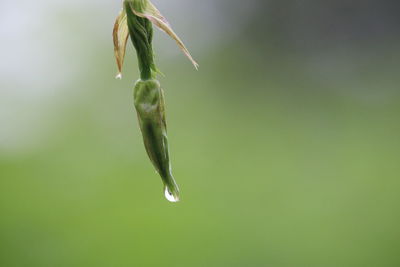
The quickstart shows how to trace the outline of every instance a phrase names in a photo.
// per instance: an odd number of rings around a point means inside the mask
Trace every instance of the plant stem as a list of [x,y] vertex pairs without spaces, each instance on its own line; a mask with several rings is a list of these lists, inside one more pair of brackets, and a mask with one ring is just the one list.
[[131,39],[137,53],[139,68],[140,72],[140,76],[142,80],[146,80],[154,78],[156,70],[154,62],[154,57],[152,45],[153,33],[153,28],[152,24],[148,19],[139,17],[133,13],[132,8],[133,8],[139,12],[142,12],[146,3],[144,0],[140,0],[138,1],[125,1],[124,5],[127,15],[127,21]]

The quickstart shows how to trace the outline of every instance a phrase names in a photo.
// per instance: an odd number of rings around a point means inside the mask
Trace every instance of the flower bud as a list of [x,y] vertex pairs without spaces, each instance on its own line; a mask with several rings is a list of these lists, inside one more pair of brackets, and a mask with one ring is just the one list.
[[168,200],[175,202],[179,200],[179,189],[172,175],[169,157],[169,152],[165,114],[165,107],[163,91],[158,81],[154,79],[148,80],[138,80],[135,85],[134,92],[134,103],[137,113],[139,123],[147,153],[154,167],[161,177],[165,186],[165,193]]

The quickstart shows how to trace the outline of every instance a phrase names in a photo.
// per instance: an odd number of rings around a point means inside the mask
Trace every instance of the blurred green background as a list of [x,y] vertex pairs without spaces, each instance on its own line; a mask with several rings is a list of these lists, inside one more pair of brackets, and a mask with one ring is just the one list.
[[19,1],[3,0],[0,5],[1,62],[0,67],[0,267],[89,266],[103,267],[148,266],[267,266],[276,267],[319,266],[400,266],[400,151],[400,68],[399,3],[395,1],[211,1],[153,0],[182,38],[200,64],[200,70],[196,72],[167,36],[157,31],[155,48],[158,66],[167,77],[160,77],[166,96],[171,155],[174,172],[181,189],[181,202],[173,205],[164,199],[161,181],[149,162],[142,143],[132,99],[133,85],[138,76],[134,48],[129,44],[123,81],[114,80],[116,69],[111,38],[112,25],[121,5],[120,1]]

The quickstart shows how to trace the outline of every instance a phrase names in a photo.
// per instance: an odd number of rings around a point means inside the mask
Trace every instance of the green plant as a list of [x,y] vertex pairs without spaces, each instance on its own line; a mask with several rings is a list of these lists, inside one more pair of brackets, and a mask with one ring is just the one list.
[[134,104],[136,109],[145,147],[148,155],[154,167],[161,177],[164,184],[164,192],[167,199],[173,202],[179,201],[179,189],[172,175],[169,154],[165,111],[164,94],[159,82],[155,79],[158,72],[155,64],[152,45],[153,37],[153,24],[165,32],[175,40],[180,48],[197,69],[198,65],[193,59],[184,44],[172,29],[170,25],[153,4],[147,0],[125,0],[123,3],[123,8],[116,20],[113,32],[114,48],[118,69],[118,73],[117,78],[121,78],[127,42],[130,36],[130,38],[136,50],[140,74],[140,78],[136,83],[134,89]]

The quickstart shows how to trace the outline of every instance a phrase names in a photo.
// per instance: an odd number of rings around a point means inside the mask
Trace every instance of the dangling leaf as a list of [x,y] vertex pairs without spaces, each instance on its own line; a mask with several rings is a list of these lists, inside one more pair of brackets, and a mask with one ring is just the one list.
[[161,20],[166,24],[169,26],[170,26],[169,22],[166,19],[154,5],[155,4],[153,4],[149,1],[148,0],[147,6],[149,13],[150,13],[157,17]]
[[123,9],[116,19],[113,31],[114,51],[118,69],[119,74],[118,72],[117,78],[121,78],[122,76],[122,71],[124,60],[126,49],[127,42],[129,37],[129,31],[127,23],[127,17],[126,13]]
[[172,38],[174,39],[182,51],[192,63],[196,69],[198,69],[198,65],[197,63],[192,57],[190,53],[184,44],[174,31],[168,22],[165,18],[153,4],[149,1],[147,1],[147,3],[143,12],[138,11],[133,8],[132,9],[133,13],[137,16],[141,17],[146,18],[149,20],[160,29],[166,33]]

